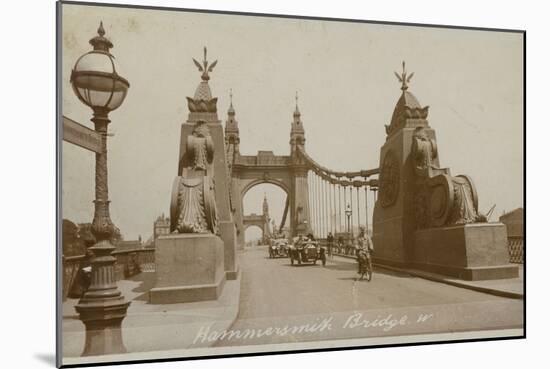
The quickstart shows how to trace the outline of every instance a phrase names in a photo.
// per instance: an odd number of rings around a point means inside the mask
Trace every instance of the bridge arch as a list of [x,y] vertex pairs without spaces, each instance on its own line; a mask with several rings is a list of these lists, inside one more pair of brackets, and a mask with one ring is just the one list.
[[290,184],[285,183],[285,180],[266,178],[261,178],[259,179],[251,180],[244,184],[243,188],[241,190],[241,201],[243,200],[249,190],[258,185],[263,184],[271,184],[276,186],[282,189],[288,196],[290,193]]
[[[284,170],[278,168],[275,170],[270,170],[266,168],[259,170],[256,168],[240,168],[240,170],[234,172],[232,177],[233,199],[233,212],[236,226],[238,243],[244,246],[247,219],[251,215],[245,214],[244,200],[249,191],[259,185],[266,184],[272,185],[280,189],[286,196],[285,213],[282,218],[286,218],[292,225],[292,182],[293,178],[288,169]],[[264,230],[264,236],[269,235],[269,231]],[[269,223],[265,226],[269,228]]]
[[260,234],[261,234],[259,241],[265,240],[265,231],[261,225],[256,223],[248,223],[244,222],[246,223],[243,226],[243,231],[245,235],[245,243],[248,242],[252,241],[246,237],[247,231],[251,230],[252,229],[256,229],[256,228],[260,230]]

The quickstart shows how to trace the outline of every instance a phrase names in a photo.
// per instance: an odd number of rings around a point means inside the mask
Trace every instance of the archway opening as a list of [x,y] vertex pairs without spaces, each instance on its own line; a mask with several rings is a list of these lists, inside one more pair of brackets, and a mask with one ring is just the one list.
[[252,247],[257,246],[262,244],[263,231],[262,230],[259,226],[255,225],[251,225],[246,228],[245,233],[245,247]]
[[[284,220],[282,231],[288,234],[290,221],[290,209],[287,210],[287,214],[285,219],[285,208],[287,200],[287,193],[283,188],[271,183],[260,183],[253,186],[244,193],[243,202],[243,213],[245,217],[255,214],[261,217],[264,213],[264,201],[267,201],[268,218],[268,231],[272,234],[280,230],[282,221]],[[245,232],[245,245],[254,237],[262,238],[262,232],[256,227],[251,226]],[[254,233],[259,231],[259,233]]]

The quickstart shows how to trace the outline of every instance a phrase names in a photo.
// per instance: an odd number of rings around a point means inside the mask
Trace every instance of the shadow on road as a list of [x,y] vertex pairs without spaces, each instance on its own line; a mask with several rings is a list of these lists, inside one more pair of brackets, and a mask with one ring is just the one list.
[[332,270],[336,270],[340,271],[345,270],[357,270],[357,266],[356,265],[352,263],[340,262],[331,261],[324,267],[327,269]]
[[148,291],[155,286],[155,282],[154,273],[144,273],[142,272],[128,279],[135,282],[142,282],[136,288],[132,289],[132,292],[138,292],[136,293],[142,292],[142,294],[133,299],[135,300],[144,301],[148,301]]
[[357,281],[357,278],[359,277],[357,277],[354,275],[355,276],[345,277],[338,278],[338,280],[346,280]]
[[375,265],[374,270],[377,274],[381,274],[394,277],[401,278],[415,279],[418,278],[410,274],[403,272],[394,271],[382,268],[376,267]]
[[291,268],[298,267],[305,267],[309,266],[316,267],[321,267],[323,268],[319,261],[317,264],[310,263],[306,263],[298,264],[296,263],[293,265],[289,263],[290,264],[284,264],[281,266],[289,267],[293,267]]

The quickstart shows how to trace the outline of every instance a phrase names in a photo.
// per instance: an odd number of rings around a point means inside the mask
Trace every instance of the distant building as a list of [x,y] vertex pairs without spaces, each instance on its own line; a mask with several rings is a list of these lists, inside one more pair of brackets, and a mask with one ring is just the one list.
[[116,250],[119,251],[123,251],[143,248],[142,240],[141,235],[140,235],[137,240],[121,240],[116,243]]
[[143,247],[146,248],[154,248],[154,240],[152,235],[143,243]]
[[170,234],[170,219],[169,217],[165,217],[164,212],[162,215],[157,218],[154,222],[153,241],[157,239],[160,235],[166,235]]
[[524,233],[524,208],[518,208],[514,210],[504,214],[499,218],[499,221],[506,225],[508,237],[523,237]]

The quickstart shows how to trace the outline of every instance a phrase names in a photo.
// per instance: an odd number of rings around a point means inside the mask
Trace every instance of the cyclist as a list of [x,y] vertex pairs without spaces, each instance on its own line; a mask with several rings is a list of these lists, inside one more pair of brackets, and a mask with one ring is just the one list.
[[371,257],[372,251],[373,253],[374,248],[372,240],[369,235],[365,231],[365,227],[361,226],[359,234],[357,238],[356,253],[358,264],[358,272],[360,275],[361,271],[360,259],[359,254],[362,252],[366,253],[368,264],[372,265]]

